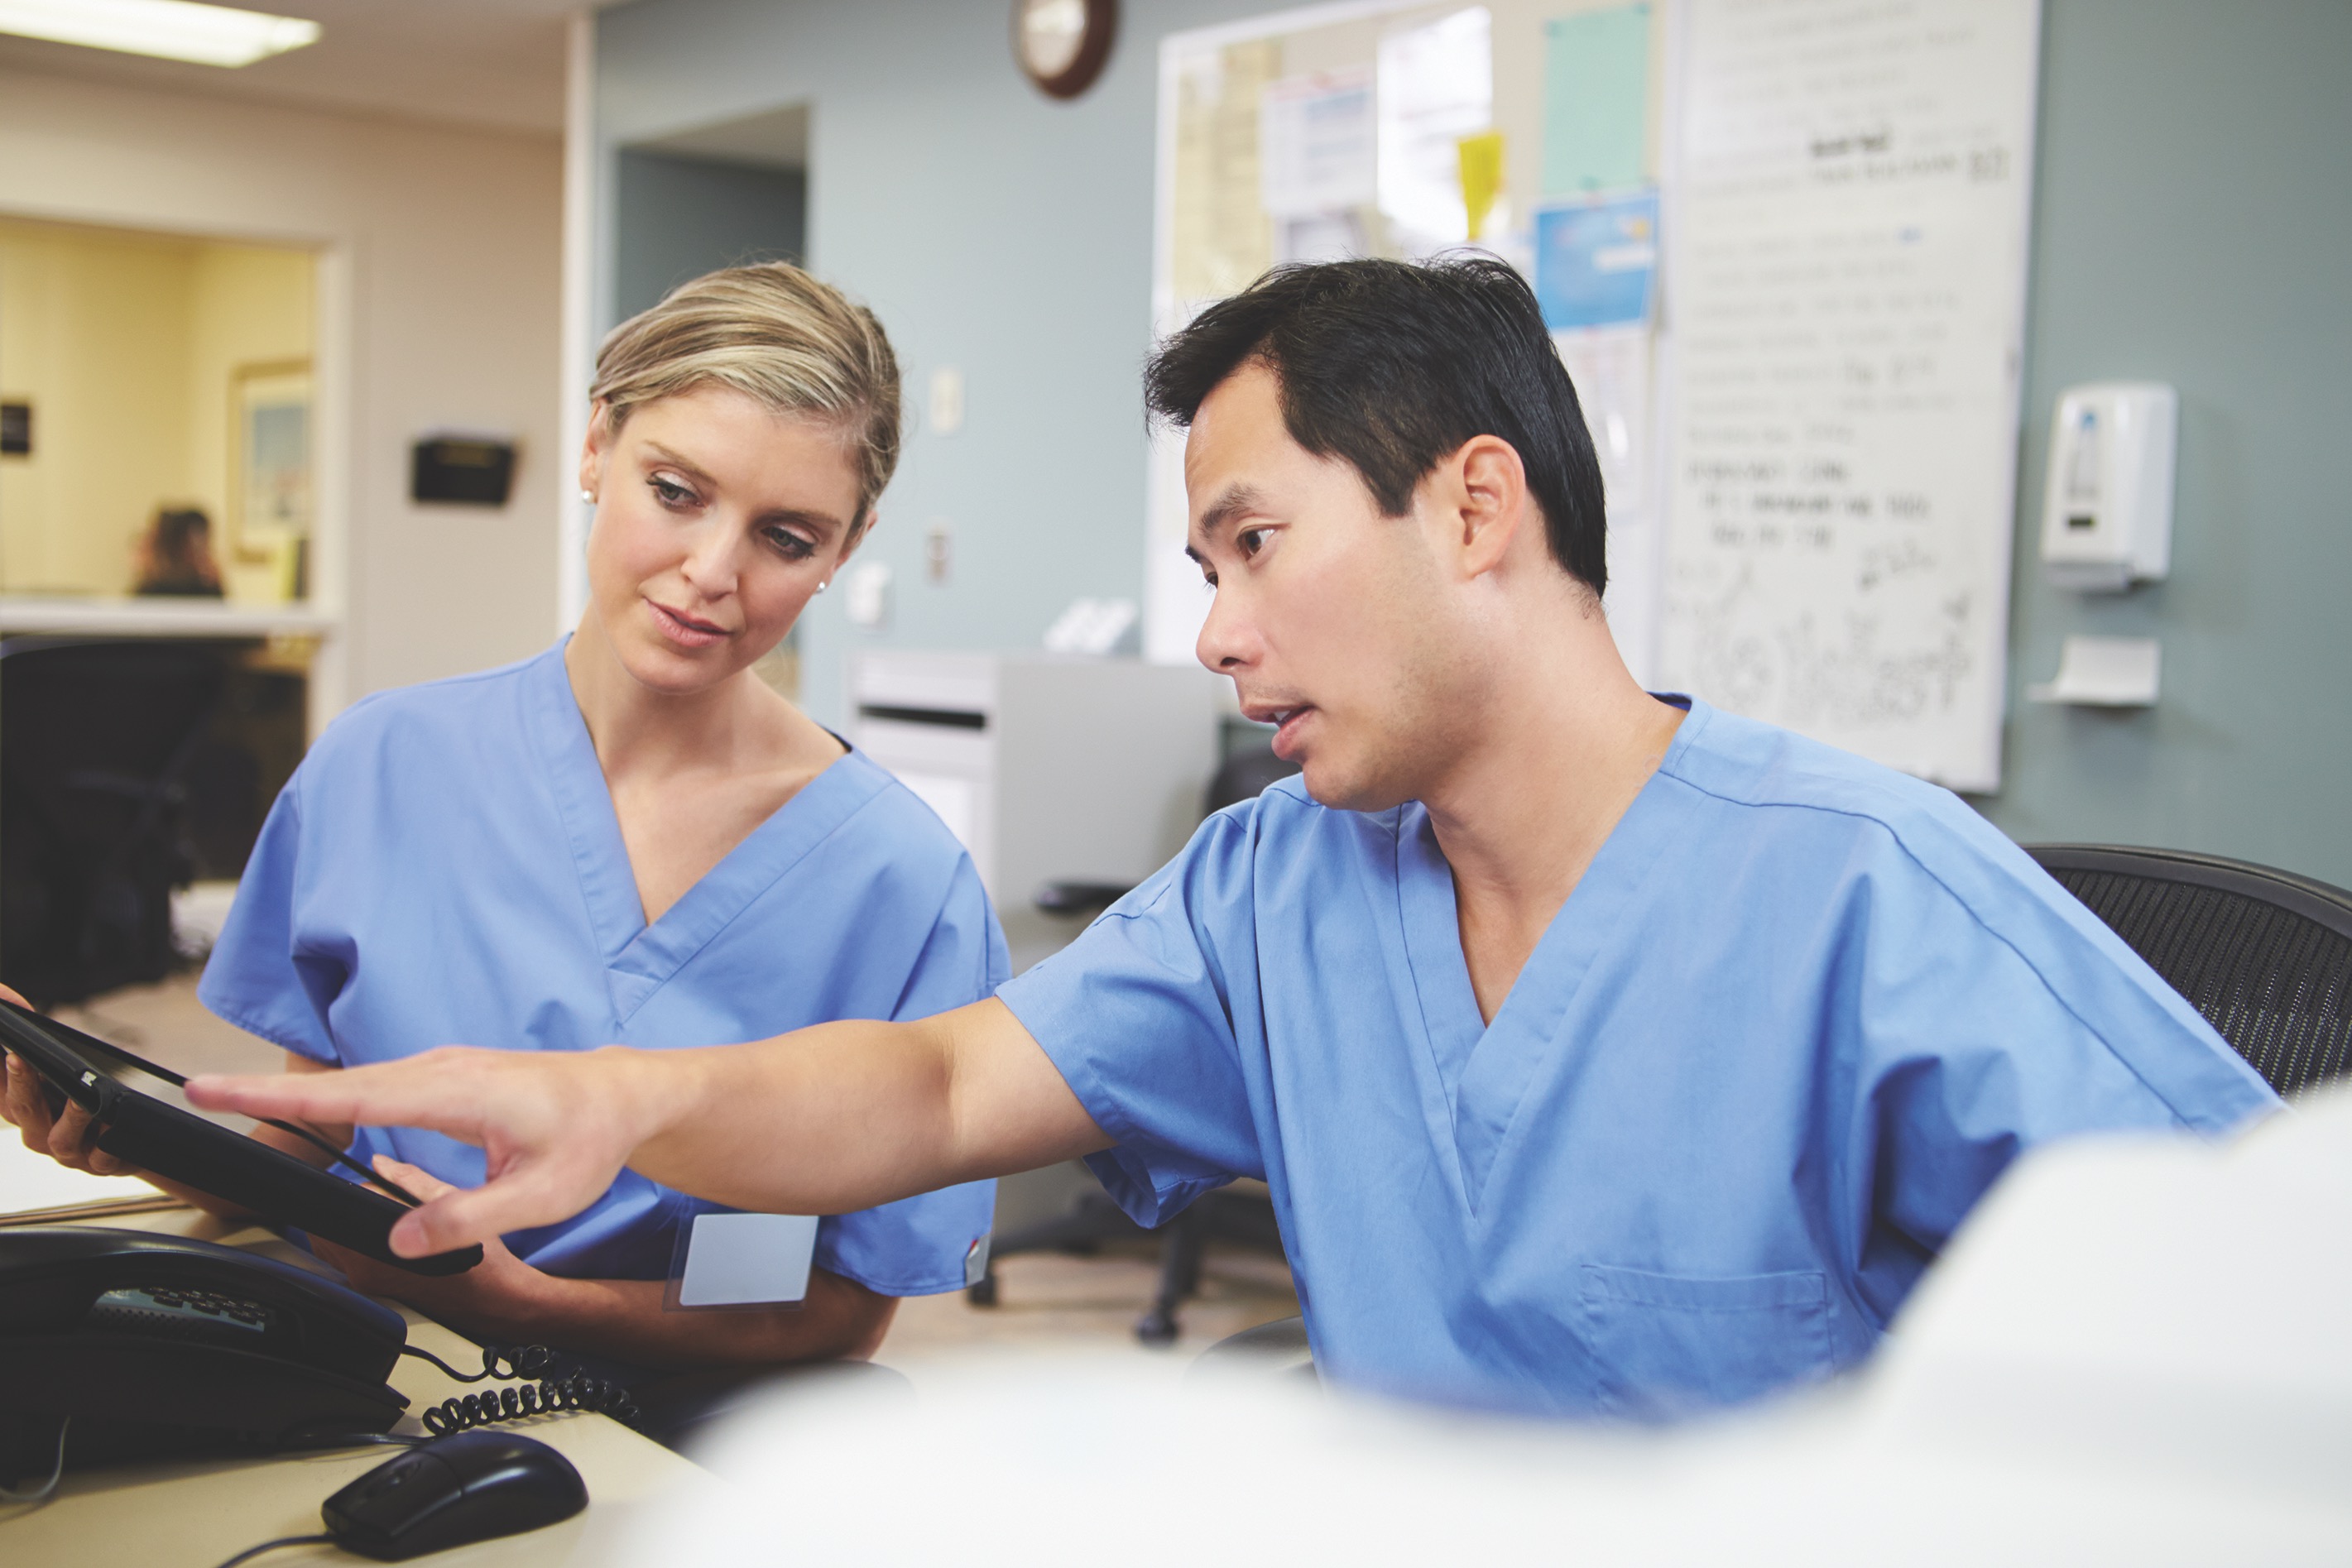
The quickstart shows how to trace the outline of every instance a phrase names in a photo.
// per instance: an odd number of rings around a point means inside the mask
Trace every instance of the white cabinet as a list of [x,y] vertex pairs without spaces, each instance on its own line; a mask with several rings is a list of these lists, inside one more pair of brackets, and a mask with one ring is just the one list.
[[1227,684],[1202,669],[1046,654],[879,651],[855,655],[849,672],[852,742],[922,798],[967,847],[1004,924],[1017,970],[1058,946],[1076,932],[1075,923],[1037,914],[1032,899],[1046,882],[1139,883],[1181,849],[1200,819],[1204,789],[1215,765]]

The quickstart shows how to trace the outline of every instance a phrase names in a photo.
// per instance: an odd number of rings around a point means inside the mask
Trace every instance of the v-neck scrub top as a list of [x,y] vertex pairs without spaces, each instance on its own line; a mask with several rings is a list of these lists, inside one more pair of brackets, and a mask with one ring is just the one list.
[[1865,1354],[1969,1207],[2024,1148],[2093,1129],[2189,1127],[2215,1134],[2277,1102],[2259,1078],[2118,939],[1990,825],[1947,791],[1695,701],[1664,758],[1541,938],[1489,1027],[1483,1023],[1462,951],[1451,873],[1420,805],[1366,815],[1316,806],[1295,779],[1210,819],[1181,855],[1055,956],[999,990],[1116,1146],[1090,1160],[1103,1184],[1137,1221],[1154,1225],[1236,1176],[1270,1186],[1319,1370],[1339,1380],[1409,1396],[1568,1415],[1661,1416],[1728,1404],[1828,1375]]
[[[609,1043],[670,1049],[751,1040],[830,1020],[918,1019],[986,998],[1009,972],[1006,945],[968,855],[935,816],[889,774],[854,750],[823,770],[648,926],[605,781],[558,646],[523,664],[370,696],[336,719],[310,750],[268,818],[198,990],[217,1016],[299,1054],[341,1067],[392,1061],[449,1043],[545,1051],[586,1051]],[[961,1289],[966,1251],[992,1225],[993,1184],[982,1181],[821,1221],[814,1263],[887,1295]],[[625,1169],[598,1204],[571,1221],[505,1238],[525,1262],[582,1278],[665,1278],[682,1218],[704,1207]],[[387,1153],[464,1186],[483,1182],[482,1151],[431,1132],[373,1128],[359,1132],[355,1158]]]

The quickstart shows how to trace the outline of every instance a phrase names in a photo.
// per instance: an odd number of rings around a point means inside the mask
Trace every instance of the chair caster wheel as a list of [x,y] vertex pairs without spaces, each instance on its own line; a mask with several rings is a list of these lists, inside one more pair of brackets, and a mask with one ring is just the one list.
[[1135,1325],[1134,1333],[1140,1343],[1148,1346],[1163,1348],[1173,1344],[1178,1338],[1180,1326],[1173,1315],[1155,1309],[1146,1313]]
[[999,1303],[998,1288],[995,1277],[992,1272],[966,1288],[965,1293],[969,1303],[977,1307],[994,1307]]

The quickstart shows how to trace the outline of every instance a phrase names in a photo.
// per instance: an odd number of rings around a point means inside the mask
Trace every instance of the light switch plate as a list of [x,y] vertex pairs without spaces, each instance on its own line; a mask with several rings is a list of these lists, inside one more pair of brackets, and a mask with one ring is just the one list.
[[928,423],[933,434],[943,435],[954,434],[962,427],[965,413],[965,391],[962,371],[956,366],[941,366],[933,371],[929,379]]

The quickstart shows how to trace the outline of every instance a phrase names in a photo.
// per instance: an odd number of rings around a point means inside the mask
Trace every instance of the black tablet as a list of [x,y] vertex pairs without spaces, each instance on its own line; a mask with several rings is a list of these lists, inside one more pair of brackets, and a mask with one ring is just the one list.
[[248,1136],[235,1118],[215,1119],[188,1106],[180,1092],[184,1077],[47,1018],[0,999],[0,1043],[39,1073],[58,1094],[89,1111],[100,1129],[97,1147],[142,1169],[244,1207],[261,1218],[304,1230],[375,1259],[420,1274],[448,1275],[469,1270],[484,1255],[478,1246],[414,1260],[396,1257],[388,1247],[389,1228],[418,1199],[304,1129],[273,1120],[270,1124],[312,1143],[369,1184],[349,1182]]

